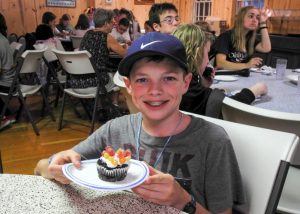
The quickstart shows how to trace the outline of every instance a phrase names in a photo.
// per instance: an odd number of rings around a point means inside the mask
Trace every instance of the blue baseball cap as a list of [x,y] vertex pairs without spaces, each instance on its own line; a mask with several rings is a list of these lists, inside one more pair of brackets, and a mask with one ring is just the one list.
[[118,70],[120,75],[128,77],[131,71],[133,64],[138,60],[144,57],[155,56],[163,56],[168,57],[175,61],[181,67],[186,71],[188,70],[187,63],[187,59],[185,49],[183,45],[180,40],[175,37],[174,36],[157,32],[149,32],[143,36],[133,42],[129,48],[127,54],[120,63]]

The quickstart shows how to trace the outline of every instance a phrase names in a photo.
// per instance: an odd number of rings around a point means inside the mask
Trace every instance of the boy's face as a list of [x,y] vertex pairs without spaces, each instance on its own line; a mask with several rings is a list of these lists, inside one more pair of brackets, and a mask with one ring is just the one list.
[[144,59],[143,59],[136,62],[133,68],[129,78],[123,78],[129,94],[131,94],[133,102],[138,109],[142,112],[144,118],[153,121],[161,121],[171,117],[178,112],[181,99],[183,94],[187,92],[191,78],[191,73],[184,75],[184,71],[176,65],[168,60],[164,60],[160,62],[156,62],[152,61],[148,62]]
[[172,10],[168,10],[166,11],[160,15],[160,24],[156,23],[153,24],[153,26],[154,30],[159,32],[164,33],[171,34],[177,27],[180,23],[180,19],[176,11]]
[[116,28],[119,33],[122,34],[123,34],[127,31],[128,27],[123,25],[117,25],[117,28]]

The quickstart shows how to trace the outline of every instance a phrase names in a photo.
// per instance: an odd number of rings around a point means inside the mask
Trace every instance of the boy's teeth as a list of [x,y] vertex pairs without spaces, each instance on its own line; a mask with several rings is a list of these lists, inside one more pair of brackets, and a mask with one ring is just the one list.
[[153,106],[157,106],[161,105],[162,102],[150,102],[149,104]]

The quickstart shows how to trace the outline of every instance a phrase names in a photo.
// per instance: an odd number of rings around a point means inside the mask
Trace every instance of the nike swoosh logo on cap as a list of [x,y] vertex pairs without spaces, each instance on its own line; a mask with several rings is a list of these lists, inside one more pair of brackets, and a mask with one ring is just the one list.
[[163,42],[159,40],[157,41],[153,41],[144,45],[143,43],[141,44],[140,49],[143,49],[148,46],[158,42]]

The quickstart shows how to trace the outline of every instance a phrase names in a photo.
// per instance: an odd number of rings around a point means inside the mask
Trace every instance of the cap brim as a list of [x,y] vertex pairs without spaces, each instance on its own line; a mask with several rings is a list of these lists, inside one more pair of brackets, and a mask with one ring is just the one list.
[[119,74],[123,76],[127,76],[128,77],[132,68],[133,64],[138,60],[145,57],[156,56],[164,56],[172,59],[181,67],[185,70],[187,71],[187,65],[183,62],[182,62],[177,58],[165,53],[152,50],[146,50],[142,51],[139,51],[126,57],[120,62],[118,72],[119,70]]

